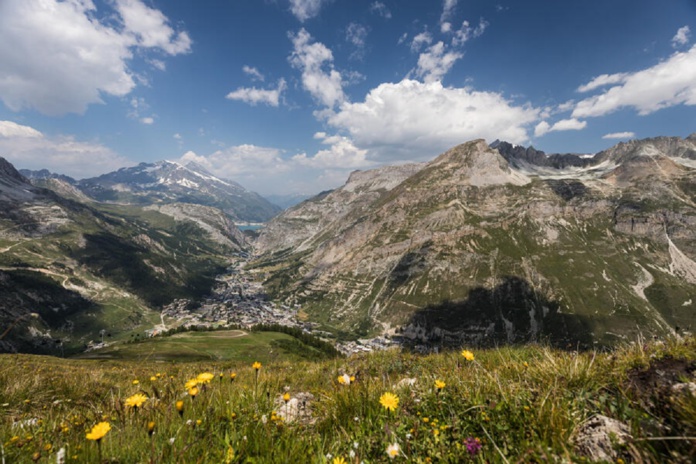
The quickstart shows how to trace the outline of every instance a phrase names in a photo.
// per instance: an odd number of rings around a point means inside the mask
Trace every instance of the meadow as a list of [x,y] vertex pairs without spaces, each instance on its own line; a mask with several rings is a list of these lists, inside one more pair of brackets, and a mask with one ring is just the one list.
[[480,350],[461,350],[423,356],[397,350],[319,361],[282,360],[260,361],[264,350],[257,350],[258,360],[171,362],[67,359],[28,355],[0,355],[0,442],[3,463],[330,463],[431,462],[454,463],[588,462],[590,458],[577,446],[579,431],[590,416],[601,414],[625,423],[630,438],[622,441],[613,436],[608,462],[694,462],[696,458],[696,398],[690,390],[696,369],[696,340],[687,339],[630,343],[611,352],[572,352],[536,345]]

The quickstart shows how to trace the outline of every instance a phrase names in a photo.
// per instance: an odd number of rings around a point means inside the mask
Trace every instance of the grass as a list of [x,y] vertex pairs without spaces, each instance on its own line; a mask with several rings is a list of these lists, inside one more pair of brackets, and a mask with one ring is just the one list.
[[323,353],[286,334],[275,332],[247,332],[236,330],[231,331],[193,332],[185,332],[166,337],[158,337],[135,343],[120,344],[107,348],[89,352],[78,357],[82,359],[92,359],[134,361],[152,361],[187,362],[210,361],[234,361],[250,364],[255,361],[265,363],[283,361],[298,361],[312,359],[321,359],[325,357]]
[[[256,372],[249,362],[221,362],[173,363],[73,360],[25,355],[0,355],[0,442],[7,463],[56,462],[56,453],[63,449],[67,462],[236,463],[360,463],[392,462],[386,451],[395,450],[394,462],[479,462],[583,462],[573,446],[573,437],[584,420],[595,414],[604,414],[627,424],[634,439],[616,449],[616,456],[625,462],[692,462],[696,456],[696,397],[675,394],[670,385],[676,382],[692,381],[696,364],[696,341],[692,339],[630,344],[610,353],[557,351],[542,345],[477,351],[472,362],[456,352],[420,356],[395,350],[320,362],[269,362]],[[184,384],[205,371],[213,374],[212,382],[199,385],[194,399]],[[112,428],[98,443],[87,439],[85,434],[103,420]],[[394,412],[381,406],[380,397],[389,391],[399,399]],[[148,398],[138,409],[126,406],[126,400],[139,392]],[[351,384],[337,381],[345,373]],[[177,400],[183,402],[180,415],[176,408]],[[436,381],[444,382],[444,388],[436,389]],[[148,434],[148,423],[153,423],[153,434]],[[265,350],[257,349],[258,360]],[[282,400],[287,391],[290,402]]]

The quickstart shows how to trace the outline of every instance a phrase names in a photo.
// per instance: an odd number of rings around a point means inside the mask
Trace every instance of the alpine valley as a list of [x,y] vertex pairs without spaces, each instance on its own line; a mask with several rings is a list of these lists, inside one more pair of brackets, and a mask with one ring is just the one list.
[[[143,164],[82,181],[44,171],[21,171],[0,158],[0,326],[9,328],[0,337],[0,350],[56,353],[56,346],[73,353],[106,336],[121,342],[163,323],[162,309],[175,303],[177,313],[199,307],[231,268],[259,286],[283,311],[296,312],[300,322],[343,340],[383,336],[400,343],[425,347],[542,342],[564,347],[610,346],[625,340],[691,331],[696,317],[696,134],[686,138],[662,137],[622,143],[594,155],[547,155],[532,148],[474,140],[455,147],[428,162],[353,172],[343,187],[317,195],[284,211],[230,180],[220,179],[194,164],[184,166],[170,162]],[[267,222],[256,240],[240,232],[234,222]]]

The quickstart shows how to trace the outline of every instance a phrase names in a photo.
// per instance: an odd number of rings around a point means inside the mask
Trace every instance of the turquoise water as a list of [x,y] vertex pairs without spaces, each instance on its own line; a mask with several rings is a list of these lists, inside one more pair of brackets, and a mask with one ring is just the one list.
[[249,230],[259,230],[263,228],[263,225],[237,225],[238,229],[242,231]]

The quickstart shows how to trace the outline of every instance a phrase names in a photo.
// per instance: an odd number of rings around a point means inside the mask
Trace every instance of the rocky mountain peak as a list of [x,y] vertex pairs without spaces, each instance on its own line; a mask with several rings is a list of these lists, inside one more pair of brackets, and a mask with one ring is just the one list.
[[7,179],[10,179],[16,182],[29,183],[28,179],[18,172],[12,164],[4,158],[0,157],[0,177]]

